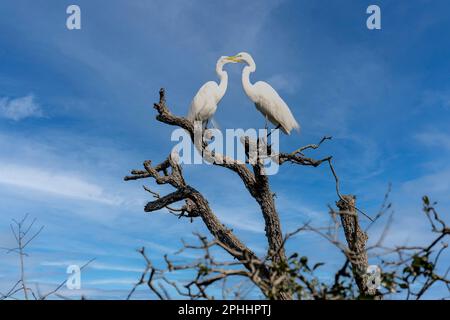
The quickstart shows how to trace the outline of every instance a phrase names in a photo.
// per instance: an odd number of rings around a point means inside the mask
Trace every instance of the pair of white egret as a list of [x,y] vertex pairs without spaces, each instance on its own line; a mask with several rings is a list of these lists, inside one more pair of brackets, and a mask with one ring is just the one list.
[[289,135],[293,128],[299,131],[300,127],[289,108],[272,86],[265,82],[261,81],[252,84],[250,81],[250,74],[256,70],[256,65],[251,55],[245,52],[242,52],[234,56],[221,56],[217,62],[216,71],[220,81],[219,85],[213,81],[206,82],[199,90],[192,101],[188,115],[188,119],[193,122],[200,121],[207,127],[208,122],[213,116],[216,111],[218,104],[226,93],[228,82],[228,73],[222,69],[226,63],[246,63],[242,73],[242,84],[245,92],[250,99],[254,102],[256,107],[264,116],[266,120],[266,129],[268,119],[276,128],[274,129],[281,129],[284,133]]

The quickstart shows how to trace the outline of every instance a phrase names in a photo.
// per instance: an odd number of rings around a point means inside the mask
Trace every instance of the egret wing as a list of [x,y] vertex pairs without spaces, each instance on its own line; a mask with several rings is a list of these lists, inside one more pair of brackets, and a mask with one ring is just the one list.
[[190,109],[188,115],[188,119],[192,121],[195,120],[199,120],[204,121],[210,118],[214,113],[217,107],[216,98],[218,87],[217,83],[213,81],[209,81],[202,86],[197,93],[193,99],[191,103]]
[[262,81],[260,81],[255,83],[253,87],[255,92],[255,97],[256,99],[255,104],[257,108],[263,115],[267,117],[270,122],[276,126],[280,125],[282,129],[285,133],[289,134],[292,129],[299,129],[299,125],[292,114],[292,112],[284,101],[275,90],[274,88],[267,83]]

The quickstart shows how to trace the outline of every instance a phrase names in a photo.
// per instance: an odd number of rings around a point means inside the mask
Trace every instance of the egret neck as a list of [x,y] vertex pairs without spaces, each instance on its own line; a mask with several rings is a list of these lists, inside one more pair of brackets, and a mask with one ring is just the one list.
[[227,72],[223,70],[224,62],[221,60],[217,63],[216,68],[216,72],[220,80],[219,86],[219,90],[218,94],[217,101],[220,101],[223,97],[224,96],[227,89],[228,80],[228,76]]
[[255,72],[256,68],[256,64],[252,61],[248,61],[249,65],[248,65],[243,69],[242,76],[242,84],[245,92],[254,102],[256,98],[254,95],[253,84],[251,84],[250,79],[250,73],[251,73]]

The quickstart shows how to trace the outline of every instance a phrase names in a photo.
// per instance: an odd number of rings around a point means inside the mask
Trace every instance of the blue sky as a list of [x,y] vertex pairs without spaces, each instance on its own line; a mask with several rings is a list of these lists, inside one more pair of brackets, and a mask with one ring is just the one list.
[[[27,263],[28,279],[46,289],[65,278],[66,265],[98,258],[83,274],[83,291],[65,293],[75,297],[82,293],[91,298],[124,298],[144,265],[135,249],[145,245],[157,264],[163,254],[175,252],[180,246],[180,239],[193,240],[192,231],[206,232],[200,222],[181,221],[163,212],[146,215],[142,208],[149,198],[141,188],[142,182],[122,182],[123,176],[147,159],[159,161],[166,157],[174,143],[170,141],[171,128],[155,121],[152,103],[157,100],[159,87],[166,87],[170,107],[176,114],[186,114],[191,98],[205,81],[216,79],[214,68],[218,57],[248,50],[258,65],[252,80],[265,80],[272,84],[289,105],[302,127],[301,133],[282,137],[281,149],[290,151],[330,134],[334,139],[312,154],[316,157],[333,154],[343,193],[357,194],[359,206],[369,213],[375,213],[390,182],[395,216],[389,243],[411,244],[422,243],[428,239],[428,226],[420,211],[422,195],[427,194],[439,203],[440,212],[449,221],[450,165],[450,42],[450,4],[445,0],[377,1],[382,11],[382,30],[371,31],[366,28],[366,9],[373,1],[161,1],[19,1],[0,2],[0,246],[11,246],[13,239],[9,232],[9,221],[28,213],[45,226],[43,233],[33,244]],[[205,194],[217,215],[257,252],[262,254],[266,247],[262,218],[255,203],[234,175],[219,168],[204,166],[185,166],[186,180]],[[327,168],[305,168],[286,165],[271,179],[285,233],[310,220],[318,225],[328,221],[327,206],[336,200],[333,180]],[[264,121],[240,88],[241,65],[228,65],[229,88],[214,117],[223,129],[260,127]],[[309,255],[313,261],[324,261],[331,269],[341,263],[341,258],[334,248],[315,235],[303,235],[289,243],[289,251]],[[0,292],[12,285],[17,276],[17,257],[0,253]],[[75,2],[82,9],[82,30],[66,30],[66,7]],[[152,186],[155,191],[168,192],[168,188]],[[438,287],[429,297],[440,296]],[[381,226],[373,229],[374,239]],[[447,255],[443,261],[448,266],[450,259]],[[145,298],[146,290],[137,294]]]

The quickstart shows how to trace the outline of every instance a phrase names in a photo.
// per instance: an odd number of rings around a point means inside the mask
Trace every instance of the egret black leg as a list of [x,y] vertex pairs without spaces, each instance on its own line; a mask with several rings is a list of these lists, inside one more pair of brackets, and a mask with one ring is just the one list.
[[[281,126],[279,123],[278,127],[277,125],[274,130],[278,130]],[[272,130],[266,137],[267,138],[272,134]]]

